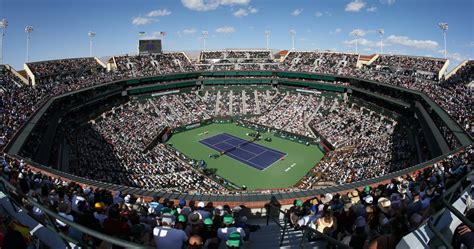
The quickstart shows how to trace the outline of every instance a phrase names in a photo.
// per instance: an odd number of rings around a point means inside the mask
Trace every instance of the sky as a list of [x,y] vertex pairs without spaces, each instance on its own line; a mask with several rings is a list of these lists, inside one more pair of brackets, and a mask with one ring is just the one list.
[[[203,50],[202,31],[209,31],[205,49],[248,48],[266,48],[265,31],[270,31],[269,43],[271,49],[291,49],[290,29],[295,31],[295,50],[331,50],[343,52],[355,52],[356,34],[359,34],[358,47],[359,54],[371,54],[380,52],[380,37],[378,30],[383,29],[384,53],[444,57],[444,38],[438,23],[443,22],[448,23],[447,45],[451,68],[466,59],[474,59],[474,0],[249,0],[45,0],[0,0],[0,19],[7,18],[8,24],[3,41],[3,62],[21,71],[26,60],[26,35],[24,31],[26,25],[33,26],[30,43],[30,61],[34,61],[89,56],[89,30],[96,33],[93,43],[93,55],[98,57],[136,53],[138,38],[162,38],[165,51]],[[138,32],[145,32],[145,37],[138,36]],[[167,32],[162,37],[159,32]]]

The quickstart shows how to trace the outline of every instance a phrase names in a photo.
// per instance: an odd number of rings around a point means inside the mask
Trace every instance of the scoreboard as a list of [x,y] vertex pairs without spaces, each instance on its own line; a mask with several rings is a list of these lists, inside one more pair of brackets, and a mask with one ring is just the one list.
[[162,47],[161,40],[159,39],[149,39],[145,40],[139,40],[139,53],[140,55],[147,54],[158,54],[162,53]]

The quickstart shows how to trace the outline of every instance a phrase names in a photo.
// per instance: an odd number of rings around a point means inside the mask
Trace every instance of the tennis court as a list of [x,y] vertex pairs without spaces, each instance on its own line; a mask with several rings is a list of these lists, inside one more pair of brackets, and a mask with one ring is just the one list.
[[259,145],[231,135],[226,133],[222,133],[217,135],[201,140],[199,142],[215,150],[241,162],[255,168],[260,170],[264,170],[275,162],[282,159],[286,154],[276,150]]
[[[215,174],[237,185],[245,185],[249,190],[273,188],[291,187],[307,174],[310,169],[324,156],[319,148],[313,144],[309,146],[276,136],[268,132],[260,132],[261,139],[250,144],[259,145],[266,149],[270,148],[277,151],[285,153],[284,160],[278,160],[263,170],[258,169],[251,164],[256,162],[249,163],[224,155],[217,158],[209,158],[209,155],[216,154],[220,154],[221,149],[214,148],[205,144],[215,144],[224,140],[224,137],[229,138],[229,136],[222,136],[224,133],[240,139],[240,143],[247,142],[253,138],[246,134],[255,133],[255,130],[236,125],[235,123],[215,123],[172,134],[171,139],[166,143],[176,149],[190,159],[197,160],[203,160],[207,164],[206,169],[215,170]],[[217,139],[205,140],[213,137],[221,134],[221,139]],[[258,151],[253,146],[251,150],[254,155]],[[271,142],[265,141],[265,138],[272,138]],[[230,139],[228,143],[238,144]],[[200,142],[202,140],[207,141],[204,143]]]

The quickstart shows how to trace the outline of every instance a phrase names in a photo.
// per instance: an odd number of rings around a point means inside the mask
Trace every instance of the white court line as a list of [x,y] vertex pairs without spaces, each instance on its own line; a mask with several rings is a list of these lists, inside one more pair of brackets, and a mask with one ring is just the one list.
[[[248,159],[247,160],[240,157],[232,154],[228,155],[228,156],[232,155],[237,158],[235,158],[231,157],[236,160],[246,162],[247,164],[251,164],[255,168],[261,171],[264,171],[272,166],[272,165],[281,160],[281,158],[285,157],[288,155],[286,153],[284,154],[276,150],[262,146],[263,145],[255,144],[257,145],[263,149],[264,149],[264,151],[258,154],[239,147],[237,147],[233,144],[226,142],[231,139],[242,140],[246,142],[249,142],[242,139],[226,133],[224,133],[220,135],[225,135],[224,136],[228,138],[226,139],[214,144],[206,143],[210,145],[212,145],[208,147],[213,147],[219,149],[217,150],[222,150],[215,145],[217,145],[221,143],[225,143],[229,145],[234,147],[234,148],[242,150],[254,155],[254,156]],[[261,167],[262,166],[255,163],[250,161],[250,160],[255,158],[261,155],[266,152],[272,152],[276,154],[283,154],[283,157],[281,157],[276,160],[271,164],[262,169]],[[219,135],[215,135],[215,136],[219,136]]]
[[287,172],[293,168],[295,165],[296,167],[296,163],[294,163],[291,165],[286,169],[285,168],[285,172]]

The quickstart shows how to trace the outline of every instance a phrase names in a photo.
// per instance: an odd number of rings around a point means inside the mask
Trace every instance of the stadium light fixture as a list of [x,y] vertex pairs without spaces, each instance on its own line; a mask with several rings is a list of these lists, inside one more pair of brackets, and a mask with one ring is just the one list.
[[380,39],[380,54],[383,54],[383,43],[384,29],[378,29],[378,32],[380,36],[381,41]]
[[266,41],[266,49],[269,50],[269,39],[271,32],[272,31],[267,30],[265,31]]
[[27,36],[27,42],[26,59],[27,64],[29,61],[29,46],[30,42],[31,34],[33,31],[33,27],[31,26],[26,26],[25,28],[25,32]]
[[292,51],[295,51],[295,39],[296,31],[293,29],[292,28],[289,32],[290,34],[290,36],[292,40]]
[[444,39],[444,57],[446,60],[447,56],[447,37],[446,39],[448,27],[448,23],[440,23],[438,24],[443,33]]
[[208,37],[209,33],[208,31],[202,31],[203,47],[203,51],[207,50],[206,49],[206,41]]
[[356,29],[352,31],[351,34],[356,37],[356,54],[358,54],[358,41],[360,36],[362,36],[362,31],[360,29]]
[[2,31],[0,39],[0,64],[3,64],[3,39],[5,35],[5,30],[8,26],[8,22],[7,19],[1,19],[0,22],[0,29],[2,29]]
[[90,31],[88,32],[89,42],[89,57],[93,57],[92,56],[93,40],[96,35],[96,33],[92,31]]

